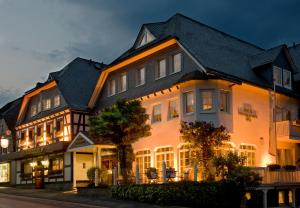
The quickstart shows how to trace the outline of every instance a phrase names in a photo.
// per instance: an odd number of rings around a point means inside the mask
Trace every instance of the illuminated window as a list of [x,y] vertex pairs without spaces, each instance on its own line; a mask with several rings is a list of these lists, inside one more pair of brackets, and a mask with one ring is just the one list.
[[286,89],[287,88],[291,89],[291,72],[287,70],[283,69],[283,85]]
[[38,125],[40,126],[37,126],[36,138],[36,142],[38,146],[41,145],[43,145],[44,140],[43,139],[43,125]]
[[54,98],[54,107],[58,107],[60,104],[60,96],[58,95],[57,94]]
[[225,156],[230,152],[234,151],[234,148],[232,144],[227,142],[224,142],[224,143],[215,149],[215,155],[219,156],[223,155],[221,156]]
[[229,105],[229,92],[227,91],[221,90],[220,93],[220,111],[229,113],[230,110]]
[[52,171],[54,171],[63,170],[64,166],[64,161],[63,157],[56,157],[58,158],[51,159],[50,162],[50,167]]
[[35,105],[34,104],[31,108],[31,116],[35,116],[37,113],[37,106]]
[[194,93],[192,92],[187,92],[183,94],[185,109],[185,113],[193,113],[194,111]]
[[6,183],[10,181],[10,167],[9,163],[3,163],[1,164],[0,165],[0,183]]
[[171,73],[175,73],[181,71],[182,65],[182,55],[183,54],[180,53],[176,54],[172,56],[173,66],[171,70],[172,70]]
[[138,69],[136,75],[136,86],[144,85],[145,83],[145,67]]
[[178,106],[178,100],[172,100],[170,101],[169,102],[169,119],[175,118],[179,117]]
[[158,148],[155,153],[156,165],[157,171],[158,169],[158,174],[160,177],[161,179],[162,171],[162,165],[164,160],[166,164],[167,169],[169,167],[175,168],[174,167],[174,152],[173,147],[161,147],[163,148]]
[[159,103],[158,105],[154,105],[153,107],[152,116],[152,123],[160,122],[162,119],[161,110],[161,106]]
[[43,102],[43,110],[49,110],[51,107],[51,100],[49,97],[48,99],[44,99]]
[[201,97],[202,103],[201,101],[202,106],[201,107],[202,111],[211,111],[213,108],[213,91],[211,90],[201,90]]
[[63,136],[63,127],[64,125],[63,118],[60,118],[56,120],[56,129],[55,127],[56,133],[56,137],[58,138]]
[[190,145],[186,144],[182,145],[181,145],[179,149],[179,170],[182,175],[191,169],[191,152]]
[[255,166],[255,155],[256,149],[254,145],[250,145],[242,144],[244,145],[240,145],[240,155],[245,157],[246,158],[245,162],[245,166]]
[[108,95],[111,96],[116,94],[116,83],[115,79],[111,79],[113,80],[109,80],[108,85]]
[[156,72],[156,74],[155,78],[158,79],[162,78],[166,76],[166,59],[163,59],[158,62],[158,66]]
[[127,75],[128,74],[124,73],[120,75],[120,80],[119,78],[120,81],[119,92],[123,92],[127,90]]
[[46,126],[46,134],[47,138],[51,138],[52,136],[52,123],[47,123]]
[[136,159],[136,163],[139,168],[140,174],[142,181],[142,182],[146,182],[147,178],[145,172],[146,174],[147,168],[149,168],[151,165],[151,154],[150,150],[143,150],[141,151],[137,151],[135,154]]
[[37,109],[38,113],[42,111],[42,106],[41,102],[38,102],[38,105]]
[[34,140],[34,129],[29,129],[28,134],[28,138],[30,142],[33,142]]
[[23,171],[21,171],[25,174],[29,174],[32,173],[32,168],[29,162],[25,162],[27,163],[23,163]]
[[282,86],[282,72],[281,68],[274,66],[273,69],[273,79],[275,84],[279,86]]

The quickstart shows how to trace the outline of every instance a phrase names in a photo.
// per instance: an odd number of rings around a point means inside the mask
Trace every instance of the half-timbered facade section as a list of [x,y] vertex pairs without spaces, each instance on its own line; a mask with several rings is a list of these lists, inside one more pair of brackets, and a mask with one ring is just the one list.
[[16,184],[33,184],[36,178],[35,176],[38,167],[43,167],[44,182],[49,186],[58,182],[63,186],[72,186],[72,153],[66,151],[67,147],[73,139],[79,132],[88,130],[88,118],[91,113],[87,106],[92,91],[104,65],[88,60],[77,58],[59,71],[51,73],[45,83],[38,83],[35,88],[25,93],[22,102],[16,126],[17,144],[17,151],[11,156],[16,162]]

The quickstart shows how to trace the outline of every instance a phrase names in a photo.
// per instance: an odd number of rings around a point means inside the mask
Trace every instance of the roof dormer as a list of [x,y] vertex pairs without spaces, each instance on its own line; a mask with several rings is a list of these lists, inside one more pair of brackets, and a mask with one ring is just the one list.
[[155,38],[153,34],[146,28],[144,28],[141,34],[138,38],[137,45],[136,43],[136,48],[138,48],[154,40]]

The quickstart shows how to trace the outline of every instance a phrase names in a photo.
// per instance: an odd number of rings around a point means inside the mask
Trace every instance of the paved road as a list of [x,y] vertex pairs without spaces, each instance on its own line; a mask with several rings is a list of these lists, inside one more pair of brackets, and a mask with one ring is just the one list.
[[20,196],[16,196],[4,194],[0,194],[0,208],[75,208],[73,207],[80,208],[104,208],[104,207],[88,205],[77,203],[65,202],[52,200],[35,198]]

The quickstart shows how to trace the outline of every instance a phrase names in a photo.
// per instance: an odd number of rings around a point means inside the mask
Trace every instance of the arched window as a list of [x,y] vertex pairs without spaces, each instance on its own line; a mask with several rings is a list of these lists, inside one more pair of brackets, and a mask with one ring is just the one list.
[[151,164],[151,154],[150,150],[140,150],[142,151],[138,151],[135,153],[136,159],[136,164],[138,165],[140,174],[140,178],[143,183],[145,183],[147,179],[146,174],[145,175],[147,168],[149,168]]
[[170,167],[174,168],[174,148],[169,146],[170,147],[165,147],[157,148],[155,154],[156,163],[156,167],[158,171],[158,174],[161,178],[162,172],[162,164],[164,160],[166,164],[166,167]]
[[245,156],[246,158],[245,162],[245,166],[255,166],[256,162],[255,164],[256,157],[255,156],[256,149],[255,145],[247,144],[241,144],[240,147],[240,154],[241,156]]
[[178,148],[179,162],[179,171],[180,175],[184,174],[185,173],[189,170],[190,170],[192,166],[191,161],[191,152],[190,145],[188,144],[183,144]]

